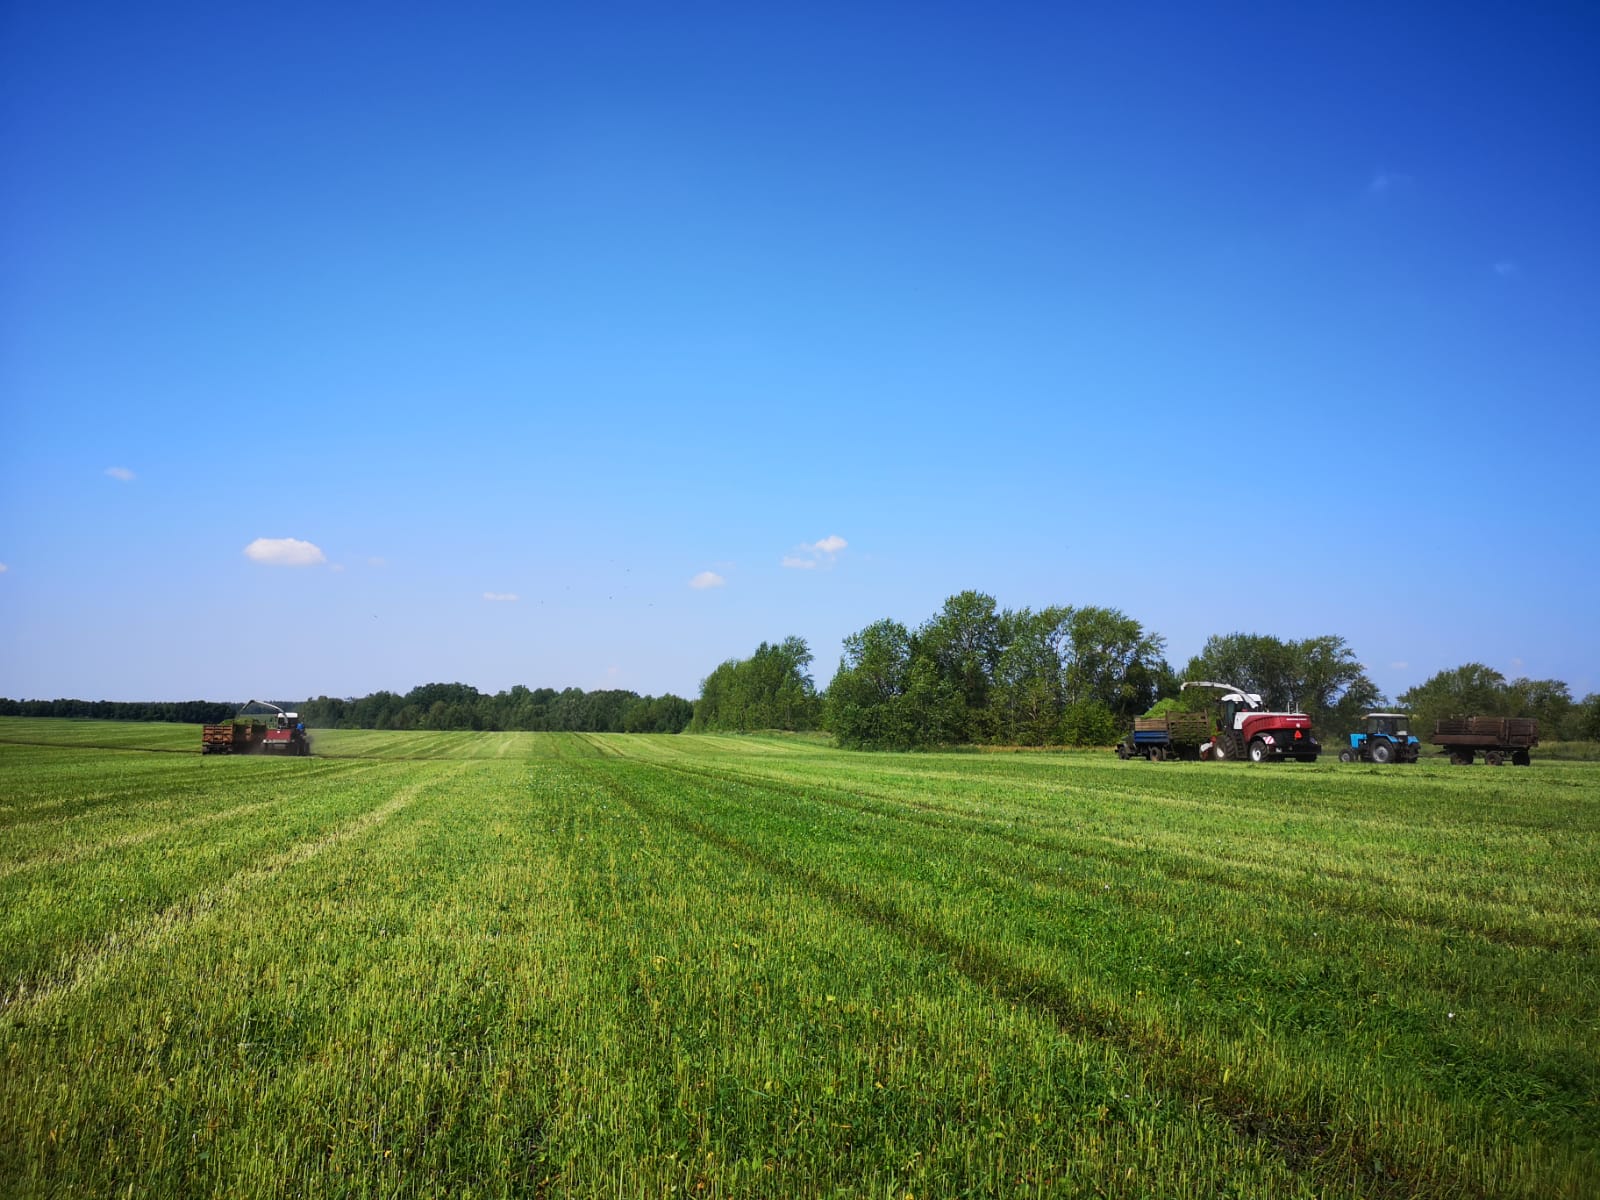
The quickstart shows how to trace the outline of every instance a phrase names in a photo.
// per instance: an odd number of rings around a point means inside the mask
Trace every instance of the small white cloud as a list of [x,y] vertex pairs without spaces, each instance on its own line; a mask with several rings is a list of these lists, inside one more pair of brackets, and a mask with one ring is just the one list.
[[483,599],[490,602],[515,602],[519,600],[519,595],[512,593],[484,592]]
[[120,466],[107,467],[104,473],[108,477],[124,483],[133,481],[136,477],[135,473],[130,469]]
[[1524,661],[1519,657],[1515,657],[1510,660],[1510,664],[1513,670],[1521,671],[1525,665]]
[[1495,274],[1502,278],[1508,278],[1518,275],[1520,268],[1514,260],[1499,260],[1493,264],[1492,269]]
[[847,540],[837,535],[829,535],[813,543],[802,543],[789,554],[784,556],[781,561],[782,566],[793,569],[813,569],[832,565],[838,554],[848,546]]
[[330,564],[329,570],[335,572],[343,572],[346,568],[344,564],[340,563]]
[[1395,662],[1391,662],[1390,669],[1398,671],[1401,670],[1405,670],[1409,668],[1409,663],[1406,661],[1397,661]]
[[1378,171],[1370,179],[1365,190],[1367,196],[1374,200],[1382,200],[1410,192],[1413,185],[1413,178],[1406,174],[1388,171]]
[[10,568],[4,563],[0,563],[0,574],[7,572]]
[[313,543],[293,538],[257,538],[244,548],[245,555],[254,561],[265,565],[295,567],[302,567],[318,565],[327,562],[323,551]]
[[387,565],[386,561],[383,557],[377,556],[371,556],[366,561],[368,566],[374,568],[382,568]]
[[697,573],[689,582],[689,587],[700,590],[723,587],[726,583],[726,579],[721,575],[710,570]]

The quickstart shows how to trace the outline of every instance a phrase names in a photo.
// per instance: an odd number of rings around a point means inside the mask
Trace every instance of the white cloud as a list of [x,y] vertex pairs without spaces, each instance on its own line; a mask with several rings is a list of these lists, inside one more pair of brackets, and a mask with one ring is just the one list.
[[0,563],[0,574],[2,574],[9,570],[9,567],[4,563]]
[[1398,671],[1409,669],[1409,663],[1406,661],[1397,661],[1395,662],[1391,662],[1390,669]]
[[515,602],[519,600],[519,595],[511,593],[486,592],[483,593],[483,600],[491,602]]
[[131,469],[120,466],[107,467],[104,474],[111,478],[121,482],[131,482],[137,477]]
[[847,540],[833,533],[812,543],[802,543],[792,552],[781,559],[781,566],[792,569],[812,569],[831,566],[839,553],[848,546]]
[[1374,174],[1366,188],[1367,195],[1375,199],[1379,199],[1409,191],[1413,182],[1412,177],[1406,174],[1386,171],[1379,171]]
[[1496,275],[1502,278],[1513,277],[1519,273],[1519,266],[1514,260],[1501,260],[1494,263],[1492,269]]
[[255,562],[273,566],[302,567],[318,565],[327,562],[323,551],[313,543],[293,538],[257,538],[244,549],[244,554]]
[[387,565],[386,561],[383,557],[377,556],[373,556],[366,559],[368,567],[378,568],[382,568]]
[[697,573],[689,582],[690,587],[699,590],[722,587],[726,584],[725,577],[710,570]]

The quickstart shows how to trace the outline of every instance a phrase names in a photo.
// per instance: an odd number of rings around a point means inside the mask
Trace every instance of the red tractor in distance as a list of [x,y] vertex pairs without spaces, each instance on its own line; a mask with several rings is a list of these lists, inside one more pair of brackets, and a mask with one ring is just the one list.
[[1215,689],[1222,693],[1218,700],[1220,715],[1217,731],[1212,740],[1201,747],[1201,757],[1219,760],[1247,759],[1257,762],[1288,758],[1307,763],[1316,762],[1321,747],[1312,735],[1311,720],[1305,713],[1265,712],[1260,695],[1246,692],[1234,685],[1207,681],[1191,681],[1182,684],[1182,690],[1194,687]]
[[[310,741],[297,713],[286,711],[274,704],[252,700],[245,705],[240,715],[227,722],[204,725],[202,729],[202,754],[261,754],[305,756],[310,754]],[[273,709],[275,714],[270,722],[251,719],[243,715],[244,711],[257,706]]]

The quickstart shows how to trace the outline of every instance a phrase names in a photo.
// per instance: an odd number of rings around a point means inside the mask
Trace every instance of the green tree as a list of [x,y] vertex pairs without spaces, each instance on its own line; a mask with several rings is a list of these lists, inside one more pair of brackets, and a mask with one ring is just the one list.
[[1063,660],[1072,612],[1069,608],[1049,607],[1036,613],[1026,609],[1004,614],[1004,646],[999,659],[992,695],[1000,737],[1021,745],[1043,745],[1055,740],[1064,704],[1065,676]]
[[966,591],[948,598],[939,612],[919,629],[916,640],[919,657],[926,657],[961,700],[959,740],[980,740],[995,733],[996,723],[989,704],[1003,650],[1002,619],[993,597],[974,591]]
[[1438,719],[1445,717],[1480,715],[1514,715],[1502,712],[1506,699],[1506,680],[1500,672],[1480,663],[1468,663],[1455,668],[1441,671],[1398,696],[1397,703],[1411,713],[1416,730],[1431,730]]
[[813,657],[804,639],[791,636],[776,644],[762,643],[747,660],[731,659],[721,664],[703,680],[691,727],[697,730],[750,731],[764,729],[802,730],[815,728],[820,718],[821,705],[808,669]]
[[1064,658],[1064,699],[1070,704],[1096,701],[1116,717],[1130,717],[1145,710],[1154,702],[1163,679],[1170,679],[1170,671],[1163,657],[1166,642],[1158,635],[1145,631],[1139,622],[1116,608],[1089,606],[1067,610],[1067,643]]
[[1506,710],[1504,715],[1531,717],[1537,719],[1543,736],[1552,739],[1560,737],[1568,725],[1568,719],[1575,707],[1569,686],[1564,682],[1556,680],[1534,680],[1526,678],[1516,678],[1506,685]]

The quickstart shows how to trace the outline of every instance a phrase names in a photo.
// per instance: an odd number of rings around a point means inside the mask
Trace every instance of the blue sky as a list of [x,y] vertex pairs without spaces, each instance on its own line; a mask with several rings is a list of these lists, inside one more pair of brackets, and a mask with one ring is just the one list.
[[1600,302],[1600,11],[1592,5],[632,5],[88,5],[8,4],[0,49],[0,695],[129,699],[357,694],[439,680],[694,693],[711,666],[792,633],[808,639],[825,683],[847,634],[884,615],[918,624],[955,591],[976,587],[1005,605],[1112,604],[1163,635],[1178,666],[1212,633],[1342,634],[1389,695],[1464,661],[1600,691],[1600,538],[1594,474]]

